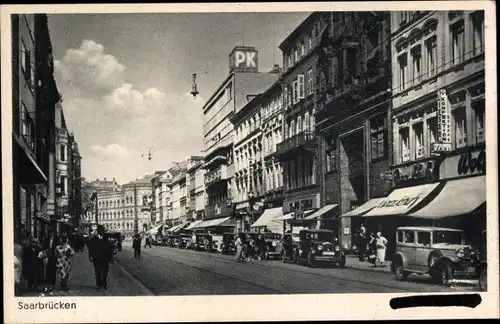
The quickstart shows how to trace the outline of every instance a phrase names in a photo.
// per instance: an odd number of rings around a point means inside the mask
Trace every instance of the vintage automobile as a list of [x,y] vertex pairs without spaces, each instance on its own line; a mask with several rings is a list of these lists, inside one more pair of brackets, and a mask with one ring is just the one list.
[[117,252],[122,250],[122,236],[121,232],[108,231],[107,234],[110,239],[113,243]]
[[180,236],[178,235],[173,235],[171,234],[166,236],[166,246],[171,247],[176,247],[176,243],[178,240]]
[[224,254],[235,254],[236,252],[235,242],[236,238],[236,234],[231,232],[227,232],[229,233],[223,233],[221,243],[219,247],[219,252],[223,253]]
[[186,246],[186,249],[191,249],[201,251],[212,251],[211,245],[212,241],[212,239],[211,235],[206,234],[202,234],[196,233],[198,234],[193,234],[191,238],[190,237],[189,242]]
[[346,255],[336,239],[333,231],[322,229],[304,229],[299,232],[299,237],[300,239],[295,249],[295,260],[300,264],[306,263],[310,267],[316,267],[319,263],[335,264],[342,268],[346,266]]
[[274,233],[270,232],[264,232],[266,233],[262,233],[265,242],[265,246],[264,259],[268,260],[268,259],[281,257],[282,253],[283,247],[281,243],[281,234]]
[[176,244],[175,242],[176,247],[181,248],[185,248],[187,244],[187,242],[191,239],[191,235],[190,234],[186,234],[182,233],[183,234],[180,234],[176,240]]
[[473,257],[478,252],[472,249],[470,245],[465,244],[462,230],[439,227],[430,227],[416,226],[414,227],[399,227],[396,231],[396,251],[391,266],[393,272],[397,280],[404,281],[411,273],[422,274],[429,274],[434,282],[444,285],[448,285],[455,281],[462,278],[470,279],[477,276],[477,272],[480,266]]
[[478,281],[479,286],[482,291],[487,291],[487,272],[486,249],[486,230],[482,234],[484,241],[482,245],[478,250],[476,254],[475,252],[472,257],[473,261],[476,266],[476,274]]
[[286,262],[291,261],[296,262],[296,256],[295,251],[298,245],[300,238],[298,233],[285,233],[282,237],[280,242],[281,250],[281,257],[283,262],[286,263]]

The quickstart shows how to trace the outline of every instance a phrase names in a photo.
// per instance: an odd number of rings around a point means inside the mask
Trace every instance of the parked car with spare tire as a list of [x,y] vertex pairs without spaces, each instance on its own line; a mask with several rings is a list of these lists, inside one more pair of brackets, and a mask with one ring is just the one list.
[[468,279],[477,277],[478,264],[473,256],[477,254],[477,250],[466,244],[462,230],[449,228],[416,226],[414,227],[401,227],[396,230],[396,252],[393,259],[391,267],[393,272],[398,280],[406,280],[410,274],[429,274],[434,282],[444,285],[448,285],[461,279]]
[[345,253],[339,244],[333,231],[322,229],[304,229],[299,232],[299,240],[298,245],[295,250],[295,259],[300,264],[304,263],[311,267],[315,267],[320,264],[332,264],[337,265],[343,269],[346,265],[346,257]]

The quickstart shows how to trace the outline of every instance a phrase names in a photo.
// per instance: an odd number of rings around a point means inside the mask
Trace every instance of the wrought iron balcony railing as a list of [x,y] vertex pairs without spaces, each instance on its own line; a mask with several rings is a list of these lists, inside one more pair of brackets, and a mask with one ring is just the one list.
[[305,131],[295,135],[294,136],[284,140],[284,141],[278,144],[277,145],[277,154],[280,155],[284,154],[290,151],[303,146],[311,142],[315,139],[315,135],[314,132],[309,131]]

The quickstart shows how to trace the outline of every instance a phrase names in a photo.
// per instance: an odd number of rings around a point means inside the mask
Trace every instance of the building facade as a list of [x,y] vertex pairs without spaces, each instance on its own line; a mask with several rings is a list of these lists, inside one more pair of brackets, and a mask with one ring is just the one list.
[[320,207],[320,191],[318,153],[318,141],[315,135],[315,68],[318,50],[319,38],[323,29],[327,26],[328,22],[326,13],[315,12],[306,18],[279,46],[283,54],[283,72],[280,80],[282,85],[283,101],[283,141],[276,146],[276,155],[282,164],[283,174],[284,195],[283,202],[283,213],[288,214],[292,212],[294,217],[300,221],[306,214]]
[[45,235],[49,224],[55,225],[56,217],[51,211],[49,205],[52,193],[51,180],[55,147],[55,105],[60,99],[54,76],[52,50],[46,15],[42,14],[30,15],[12,15],[12,48],[15,53],[12,57],[12,105],[13,187],[14,236],[16,241],[20,241],[21,235],[29,234],[40,238]]
[[72,181],[71,196],[71,210],[73,217],[72,224],[73,222],[74,227],[80,227],[80,223],[83,217],[83,210],[82,183],[81,166],[81,162],[82,158],[79,151],[78,144],[74,139],[74,136],[71,136],[71,154],[72,158],[71,177]]
[[186,207],[187,203],[186,173],[186,170],[183,170],[173,178],[171,185],[171,194],[170,198],[171,212],[170,218],[173,225],[177,225],[182,223],[187,220],[187,211]]
[[204,134],[204,145],[205,161],[204,159],[206,200],[204,218],[219,218],[232,216],[234,208],[233,201],[235,194],[231,185],[231,180],[234,174],[233,135],[233,126],[229,118],[229,114],[236,113],[245,105],[247,100],[246,96],[262,92],[276,80],[276,74],[258,72],[258,52],[252,47],[236,47],[229,56],[230,66],[229,75],[214,92],[203,106]]
[[[387,170],[390,165],[392,142],[390,122],[391,90],[390,12],[331,12],[327,17],[323,17],[327,22],[319,38],[319,48],[316,69],[317,73],[316,130],[320,142],[319,159],[320,164],[319,171],[322,207],[329,206],[326,210],[330,210],[330,218],[343,214],[360,206],[371,198],[386,196],[391,189],[389,184],[381,178],[380,174]],[[361,218],[343,217],[338,221],[331,221],[323,225],[337,232],[345,248],[350,248],[352,235],[355,229],[360,227]]]
[[[154,171],[153,177],[151,181],[152,185],[152,195],[151,222],[153,224],[159,223],[163,224],[164,220],[163,215],[162,201],[160,197],[162,196],[162,175],[167,171]],[[166,183],[165,186],[166,188]]]
[[148,231],[151,227],[150,220],[151,218],[152,194],[152,185],[151,181],[154,175],[147,175],[142,178],[123,185],[122,188],[123,195],[125,202],[125,207],[128,212],[124,216],[129,222],[133,220],[133,229],[126,233],[130,234]]
[[189,197],[188,202],[189,204],[188,219],[197,220],[203,219],[204,214],[205,200],[206,200],[205,193],[205,187],[204,178],[205,170],[202,168],[203,164],[203,160],[197,160],[187,171],[186,176],[189,180],[188,189],[188,195]]

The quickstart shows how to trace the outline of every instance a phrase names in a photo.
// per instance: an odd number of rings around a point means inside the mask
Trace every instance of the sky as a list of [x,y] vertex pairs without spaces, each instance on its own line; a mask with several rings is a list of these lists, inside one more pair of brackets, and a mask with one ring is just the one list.
[[[62,104],[69,131],[74,133],[82,158],[82,175],[89,180],[114,178],[121,184],[144,176],[158,170],[167,170],[173,161],[181,161],[192,155],[203,155],[203,104],[229,73],[229,54],[234,47],[240,45],[254,46],[259,52],[259,71],[268,72],[275,63],[283,65],[279,45],[310,13],[250,13],[187,13],[179,14],[165,13],[133,14],[53,14],[48,16],[55,63],[55,78],[63,100]],[[193,73],[197,73],[198,95],[195,99],[190,94]],[[148,154],[151,150],[152,160],[148,161]]]

